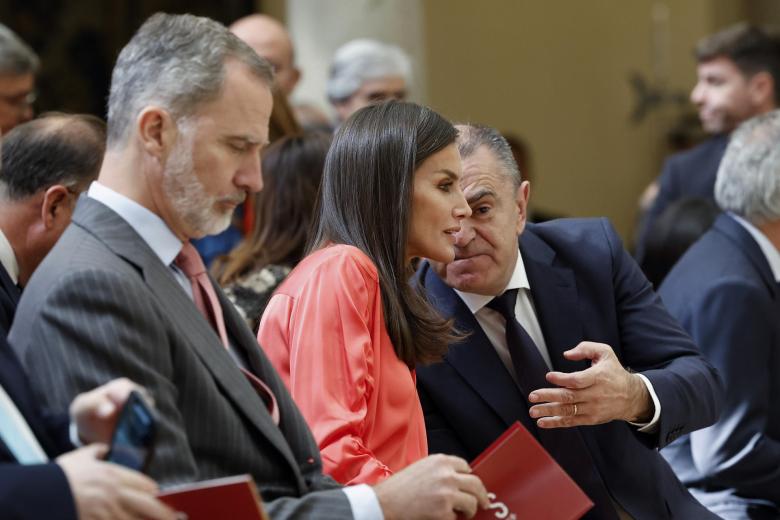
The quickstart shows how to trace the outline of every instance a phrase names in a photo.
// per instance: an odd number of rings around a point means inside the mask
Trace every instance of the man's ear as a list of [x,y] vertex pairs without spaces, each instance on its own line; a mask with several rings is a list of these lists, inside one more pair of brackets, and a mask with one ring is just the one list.
[[72,202],[69,191],[65,186],[59,185],[53,185],[44,192],[43,199],[41,205],[41,220],[46,230],[50,230],[61,225],[63,217],[69,220],[72,212]]
[[291,90],[295,88],[300,81],[300,80],[302,76],[301,70],[297,67],[293,66],[291,74],[292,74],[292,85]]
[[521,234],[527,221],[527,212],[530,193],[530,185],[529,181],[522,181],[516,190],[516,201],[518,212],[516,226],[517,235]]
[[773,77],[768,71],[762,71],[753,75],[748,82],[748,89],[753,105],[758,108],[759,112],[767,111],[777,107],[775,106],[774,91],[775,87]]
[[177,130],[176,125],[171,116],[167,111],[160,107],[154,106],[148,106],[139,115],[136,121],[139,139],[142,147],[148,154],[156,158],[162,163],[172,147],[176,138]]

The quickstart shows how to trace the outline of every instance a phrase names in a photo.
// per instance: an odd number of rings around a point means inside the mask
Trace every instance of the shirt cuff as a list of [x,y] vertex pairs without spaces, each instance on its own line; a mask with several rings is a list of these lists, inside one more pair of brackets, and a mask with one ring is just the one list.
[[653,403],[654,409],[654,414],[650,422],[646,423],[639,423],[630,422],[628,423],[639,428],[638,431],[643,433],[652,434],[657,431],[661,413],[661,405],[653,386],[649,379],[644,375],[637,373],[637,374],[645,385],[649,393]]
[[342,488],[350,504],[353,516],[355,520],[385,520],[376,494],[372,488],[364,483],[359,485],[351,486]]
[[75,422],[71,421],[69,425],[69,439],[71,443],[74,447],[79,448],[84,446],[84,444],[79,437],[78,430],[77,426]]

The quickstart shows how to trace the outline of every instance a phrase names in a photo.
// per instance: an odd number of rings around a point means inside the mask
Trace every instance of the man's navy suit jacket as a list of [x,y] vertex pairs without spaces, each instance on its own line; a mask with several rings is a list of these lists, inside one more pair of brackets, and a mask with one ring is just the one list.
[[[562,354],[584,340],[610,344],[624,366],[648,377],[660,401],[662,411],[656,434],[646,434],[623,421],[578,428],[611,497],[636,519],[686,518],[713,518],[686,490],[656,450],[684,433],[712,424],[717,418],[722,391],[717,372],[704,360],[692,342],[666,310],[606,219],[568,219],[527,226],[519,242],[535,308],[555,371],[571,372],[585,370],[591,365],[588,361],[568,361]],[[527,400],[516,385],[473,315],[453,290],[444,284],[426,263],[418,273],[431,302],[446,316],[454,318],[456,328],[472,334],[464,341],[451,345],[443,362],[417,369],[418,389],[424,409],[430,451],[457,454],[471,461],[516,420],[530,427]],[[585,518],[599,518],[592,513]]]
[[4,266],[0,263],[0,332],[4,339],[10,330],[14,315],[20,299],[20,291],[16,284],[14,284],[10,276],[7,272]]
[[[20,465],[4,442],[0,438],[0,517],[4,519],[32,520],[53,518],[62,519],[76,519],[74,502],[65,475],[58,465],[53,463],[32,465]],[[68,438],[68,416],[48,416],[40,414],[24,370],[3,336],[0,340],[0,384],[20,411],[44,450],[51,458],[72,448]]]
[[715,425],[682,438],[662,452],[683,482],[702,493],[699,498],[711,507],[725,500],[749,505],[774,503],[774,518],[780,517],[780,291],[765,256],[751,234],[729,215],[721,215],[710,230],[685,254],[660,287],[659,292],[670,312],[692,336],[704,354],[719,370],[725,383],[726,397],[720,419]]
[[635,254],[637,261],[641,262],[644,256],[647,236],[654,223],[673,202],[686,198],[701,198],[714,201],[714,187],[719,166],[729,141],[729,134],[720,134],[710,138],[692,149],[672,155],[665,163],[661,174],[658,179],[659,185],[658,195],[642,221]]

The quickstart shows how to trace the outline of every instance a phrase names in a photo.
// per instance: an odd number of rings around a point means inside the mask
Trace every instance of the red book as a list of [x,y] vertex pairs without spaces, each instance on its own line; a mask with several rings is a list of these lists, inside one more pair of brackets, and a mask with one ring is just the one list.
[[516,519],[551,520],[575,520],[580,518],[594,505],[590,499],[548,453],[528,430],[517,421],[471,463],[474,475],[479,476],[488,491],[491,503],[488,509],[478,511],[474,520]]
[[204,481],[167,488],[159,493],[159,499],[175,510],[187,514],[187,520],[212,520],[220,518],[235,520],[269,520],[263,509],[261,500],[252,477],[248,475],[237,476]]

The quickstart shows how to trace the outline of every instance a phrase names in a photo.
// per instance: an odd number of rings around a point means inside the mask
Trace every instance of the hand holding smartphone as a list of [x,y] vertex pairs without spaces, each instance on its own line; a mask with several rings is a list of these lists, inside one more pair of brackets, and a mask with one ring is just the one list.
[[105,460],[122,465],[137,471],[144,471],[152,457],[155,442],[157,426],[157,418],[153,410],[145,401],[139,392],[132,390],[120,413],[112,439],[111,445]]

